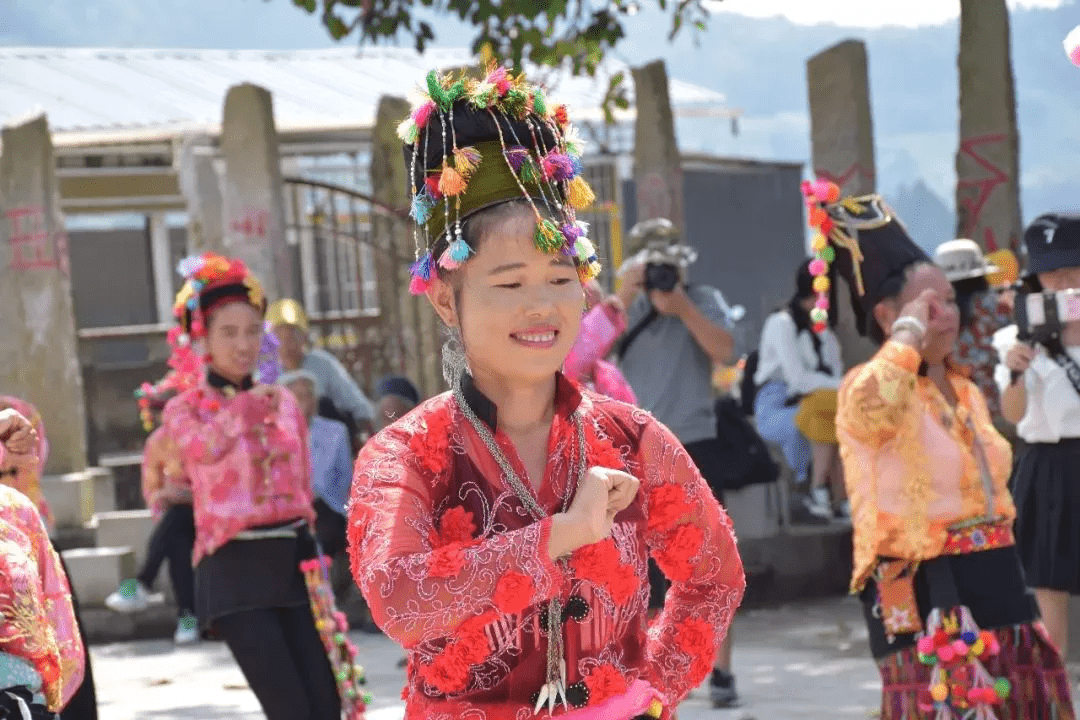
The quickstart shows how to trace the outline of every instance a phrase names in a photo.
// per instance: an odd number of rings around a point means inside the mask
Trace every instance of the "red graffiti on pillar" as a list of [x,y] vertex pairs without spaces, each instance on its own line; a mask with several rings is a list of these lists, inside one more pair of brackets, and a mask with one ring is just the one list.
[[255,238],[262,239],[266,237],[271,214],[265,210],[252,209],[247,211],[238,219],[234,219],[230,224],[230,229],[234,232],[246,238]]
[[[997,186],[1009,181],[1009,175],[1003,171],[976,150],[977,146],[1002,142],[1007,138],[1004,133],[966,138],[960,141],[959,152],[968,157],[988,172],[988,176],[975,180],[958,180],[959,201],[965,223],[960,235],[971,236],[980,223],[982,213],[989,198]],[[992,228],[986,226],[983,230],[983,240],[988,251],[994,251],[999,248]],[[975,188],[974,199],[970,194],[963,191],[968,188]]]
[[816,169],[815,173],[818,179],[823,179],[835,183],[843,192],[847,184],[853,179],[858,176],[866,180],[868,184],[873,184],[873,176],[869,169],[856,162],[849,166],[846,170],[839,174],[835,174],[825,169]]
[[665,218],[670,219],[672,209],[671,192],[669,185],[661,173],[651,173],[643,178],[638,195],[639,203],[638,215],[639,219]]
[[18,207],[6,212],[5,216],[11,228],[10,242],[12,251],[11,268],[17,270],[44,269],[59,269],[67,275],[69,268],[67,234],[61,230],[49,232],[47,228],[45,209],[37,206]]

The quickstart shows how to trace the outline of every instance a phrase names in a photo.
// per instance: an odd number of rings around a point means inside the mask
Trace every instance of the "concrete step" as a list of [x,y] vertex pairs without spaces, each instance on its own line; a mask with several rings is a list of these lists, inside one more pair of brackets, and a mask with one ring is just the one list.
[[105,598],[120,586],[121,582],[136,575],[135,555],[130,547],[96,547],[94,548],[79,548],[63,551],[63,556],[68,568],[71,583],[81,606],[89,608],[95,607],[103,608]]
[[102,547],[129,547],[134,553],[136,568],[141,567],[146,557],[148,540],[153,530],[155,523],[149,510],[113,510],[106,512],[96,512],[94,519],[96,526],[96,545]]
[[104,468],[90,468],[83,471],[58,475],[47,475],[42,478],[42,491],[49,503],[55,516],[58,529],[83,528],[92,518],[95,511],[109,511],[115,509],[115,500],[114,477],[111,470]]

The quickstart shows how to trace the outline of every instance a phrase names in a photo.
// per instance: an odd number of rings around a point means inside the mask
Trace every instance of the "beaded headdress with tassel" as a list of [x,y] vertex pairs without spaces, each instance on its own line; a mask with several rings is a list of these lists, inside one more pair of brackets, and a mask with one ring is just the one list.
[[[211,253],[181,259],[177,269],[185,281],[174,302],[173,315],[178,324],[169,331],[167,338],[171,352],[168,361],[169,372],[158,383],[144,383],[136,392],[144,428],[148,433],[153,427],[153,409],[171,395],[181,393],[197,384],[205,370],[206,359],[196,352],[195,343],[205,337],[207,331],[206,318],[214,308],[231,300],[245,301],[262,314],[266,308],[266,299],[260,282],[249,270],[243,261]],[[277,361],[277,341],[268,333],[264,333],[259,364],[260,380],[272,383],[279,372]]]
[[814,330],[822,333],[829,321],[829,310],[834,298],[832,278],[836,275],[843,277],[849,286],[857,328],[860,334],[866,335],[868,318],[872,317],[873,306],[888,296],[893,281],[909,266],[921,262],[931,263],[929,256],[912,240],[902,222],[879,195],[841,198],[838,186],[828,181],[803,182],[802,190],[807,206],[809,224],[812,228],[811,249],[814,257],[809,266],[817,299],[810,315]]
[[491,65],[482,79],[429,72],[423,100],[398,127],[398,135],[405,144],[417,261],[412,265],[410,291],[418,295],[426,291],[439,269],[453,270],[466,261],[472,251],[463,236],[463,223],[474,213],[511,200],[527,201],[536,219],[534,237],[537,248],[547,253],[562,252],[573,259],[583,283],[601,271],[595,249],[586,234],[587,226],[576,219],[576,211],[587,208],[596,198],[582,175],[582,139],[569,120],[565,105],[550,105],[543,90],[502,67]]

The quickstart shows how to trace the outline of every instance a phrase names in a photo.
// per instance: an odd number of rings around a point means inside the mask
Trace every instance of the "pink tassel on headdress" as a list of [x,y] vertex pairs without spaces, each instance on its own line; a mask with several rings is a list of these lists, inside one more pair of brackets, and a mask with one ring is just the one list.
[[574,177],[574,166],[569,156],[554,151],[549,153],[543,158],[542,163],[543,173],[546,180],[551,181],[562,181],[569,180]]
[[418,128],[424,128],[436,106],[434,102],[429,100],[415,109],[412,115],[412,118]]
[[504,95],[511,89],[511,84],[505,67],[499,66],[485,77],[485,82],[494,85],[497,91],[500,96]]

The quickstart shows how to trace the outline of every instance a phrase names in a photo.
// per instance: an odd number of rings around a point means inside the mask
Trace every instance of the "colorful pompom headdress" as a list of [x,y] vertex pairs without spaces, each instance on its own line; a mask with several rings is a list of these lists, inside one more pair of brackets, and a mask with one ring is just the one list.
[[807,207],[809,223],[813,231],[811,242],[812,259],[809,266],[817,299],[810,313],[815,332],[822,332],[829,321],[829,310],[835,299],[833,279],[836,275],[844,278],[849,287],[858,333],[867,335],[867,320],[876,304],[892,294],[895,283],[909,266],[921,262],[932,263],[931,259],[911,238],[903,224],[879,195],[841,198],[839,189],[834,183],[819,180],[801,184]]
[[[197,353],[194,346],[195,342],[205,337],[207,329],[206,318],[212,310],[228,302],[239,301],[248,303],[260,313],[266,313],[266,300],[261,284],[242,261],[211,253],[186,258],[179,263],[178,271],[185,281],[174,302],[173,314],[178,323],[167,335],[171,353],[168,360],[169,372],[156,384],[144,383],[136,392],[144,428],[149,432],[153,426],[153,411],[161,407],[169,397],[194,386],[201,378],[205,370],[206,359]],[[267,381],[272,382],[277,375],[276,341],[265,333],[260,356],[260,373],[272,375]]]
[[576,211],[587,208],[596,198],[582,175],[582,140],[569,121],[565,106],[550,104],[542,89],[501,67],[491,65],[483,78],[441,76],[434,70],[427,75],[425,98],[398,127],[398,134],[404,143],[411,202],[410,214],[415,224],[416,261],[411,268],[411,293],[424,293],[440,268],[452,271],[468,259],[471,249],[463,236],[463,224],[475,213],[507,201],[522,200],[529,204],[537,222],[534,237],[537,248],[550,254],[561,252],[573,258],[583,282],[596,276],[601,268],[594,247],[587,237],[585,224],[577,221]]

